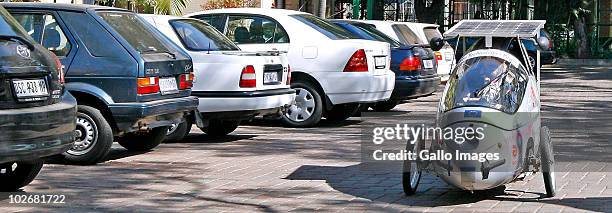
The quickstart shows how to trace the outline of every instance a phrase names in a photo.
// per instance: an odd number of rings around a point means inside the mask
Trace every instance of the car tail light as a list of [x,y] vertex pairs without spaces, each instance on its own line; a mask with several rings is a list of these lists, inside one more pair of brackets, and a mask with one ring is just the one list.
[[239,85],[241,88],[249,88],[256,87],[256,75],[254,67],[251,65],[246,65],[242,70],[241,76],[240,80]]
[[421,69],[421,62],[419,57],[417,56],[409,56],[402,61],[400,65],[400,70],[403,71],[415,71]]
[[64,84],[65,82],[65,78],[63,70],[63,66],[57,56],[52,52],[51,51],[51,55],[55,62],[57,74],[58,74],[59,82],[60,84]]
[[548,49],[551,50],[553,49],[553,43],[552,39],[549,39]]
[[359,49],[353,54],[346,65],[344,69],[344,72],[367,72],[368,70],[368,65],[366,55],[364,50],[363,49]]
[[156,93],[160,91],[159,84],[159,78],[157,77],[145,77],[143,78],[138,78],[137,81],[137,93],[140,94],[147,94]]
[[435,52],[435,56],[437,61],[439,61],[443,60],[442,54],[439,52]]
[[179,88],[179,89],[183,90],[185,89],[189,89],[193,87],[194,77],[193,71],[189,73],[180,75]]
[[290,85],[291,81],[291,68],[289,64],[288,67],[288,71],[286,85]]

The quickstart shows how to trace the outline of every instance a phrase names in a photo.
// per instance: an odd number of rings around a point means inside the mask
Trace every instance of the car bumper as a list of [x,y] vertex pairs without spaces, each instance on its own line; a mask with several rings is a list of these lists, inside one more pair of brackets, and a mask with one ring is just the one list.
[[18,161],[22,161],[35,160],[40,158],[63,153],[67,150],[74,141],[75,121],[77,100],[69,93],[65,92],[59,103],[38,107],[19,109],[0,110],[0,151],[0,163]]
[[118,130],[117,134],[120,135],[127,132],[131,132],[141,130],[145,130],[163,126],[169,126],[175,123],[182,122],[183,116],[187,113],[196,109],[198,105],[198,98],[190,95],[189,97],[175,98],[138,103],[124,103],[110,104],[109,108],[117,125]]
[[325,80],[328,84],[325,90],[328,97],[332,104],[357,103],[370,103],[388,100],[391,96],[391,94],[395,85],[395,74],[389,70],[381,75],[373,75],[370,73],[355,73],[335,72],[327,76]]
[[554,51],[541,51],[540,54],[540,58],[542,62],[542,64],[552,64],[556,63],[556,52]]
[[436,91],[438,86],[440,82],[440,78],[439,76],[423,78],[411,78],[404,76],[399,76],[396,80],[395,87],[391,96],[391,99],[396,100],[402,100],[410,98],[432,94]]
[[205,118],[232,119],[244,119],[258,115],[266,115],[270,113],[278,112],[279,109],[286,107],[292,104],[295,98],[295,90],[287,88],[288,89],[275,89],[259,91],[225,91],[221,92],[217,91],[193,91],[191,95],[198,97],[199,101],[198,110]]

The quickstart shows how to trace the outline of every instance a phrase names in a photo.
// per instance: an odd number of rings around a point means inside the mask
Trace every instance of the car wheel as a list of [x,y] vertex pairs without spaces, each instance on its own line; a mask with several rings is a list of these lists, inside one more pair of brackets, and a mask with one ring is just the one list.
[[338,105],[334,105],[331,110],[327,111],[325,116],[327,120],[334,121],[343,121],[356,114],[359,109],[359,104],[340,104]]
[[379,102],[377,103],[372,106],[372,110],[373,109],[378,112],[384,112],[389,111],[394,108],[399,104],[399,101],[393,100],[387,100],[389,101]]
[[556,181],[554,169],[554,158],[553,147],[551,141],[549,127],[543,126],[540,133],[540,150],[542,170],[545,188],[547,197],[554,197],[556,193]]
[[189,134],[192,124],[191,120],[189,118],[185,118],[185,119],[186,120],[179,124],[174,124],[168,128],[168,131],[166,135],[165,141],[170,142],[175,142],[180,141]]
[[227,135],[237,129],[240,123],[240,121],[220,120],[210,120],[208,126],[201,128],[202,131],[208,135],[217,137],[218,136],[223,136]]
[[529,53],[528,56],[529,64],[534,72],[535,72],[536,64],[536,58],[535,54],[531,53]]
[[110,126],[99,110],[93,107],[84,105],[78,105],[76,125],[76,138],[72,147],[67,151],[63,155],[66,161],[77,164],[95,164],[101,162],[106,157],[110,150],[113,142],[113,134]]
[[296,92],[295,103],[289,107],[282,117],[282,121],[289,127],[311,127],[319,123],[321,119],[323,110],[322,107],[323,107],[321,95],[319,93],[311,83],[305,82],[293,82],[291,86]]
[[[415,194],[421,178],[422,172],[419,166],[419,158],[414,160],[404,160],[403,164],[402,181],[403,190],[405,195],[409,196]],[[418,139],[414,144],[408,142],[406,146],[406,151],[412,151],[412,153],[418,153],[423,150],[425,145],[423,140]]]
[[118,141],[120,145],[128,150],[133,151],[147,151],[152,149],[158,146],[165,138],[168,131],[168,127],[158,127],[146,132],[135,132],[127,133],[121,137],[120,137]]
[[43,166],[43,160],[39,160],[34,162],[13,162],[0,164],[0,182],[3,184],[0,184],[0,191],[5,192],[10,192],[15,191],[31,183],[38,174]]

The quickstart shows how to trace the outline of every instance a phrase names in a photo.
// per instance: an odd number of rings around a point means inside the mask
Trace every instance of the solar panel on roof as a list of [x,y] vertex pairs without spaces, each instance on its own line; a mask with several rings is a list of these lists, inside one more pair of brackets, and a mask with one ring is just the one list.
[[462,20],[453,27],[443,34],[446,37],[454,37],[458,35],[468,37],[514,37],[518,36],[523,37],[537,37],[540,30],[544,27],[545,21],[543,20]]

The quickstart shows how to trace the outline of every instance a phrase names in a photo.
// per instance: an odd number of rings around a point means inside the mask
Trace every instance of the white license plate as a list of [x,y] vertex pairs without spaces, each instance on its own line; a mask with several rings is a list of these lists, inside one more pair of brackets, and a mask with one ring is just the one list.
[[48,91],[46,83],[44,79],[38,79],[34,80],[14,80],[13,83],[15,93],[18,99],[19,98],[26,98],[35,97],[48,96]]
[[448,61],[452,61],[453,55],[452,57],[452,53],[448,52],[446,52],[445,55],[445,60]]
[[277,72],[264,72],[264,84],[275,83],[277,83],[279,81],[278,74]]
[[434,68],[433,67],[433,60],[423,60],[425,70],[426,69]]
[[379,69],[387,67],[386,66],[386,57],[384,56],[380,56],[378,57],[374,57],[375,61],[375,68]]
[[175,78],[163,78],[159,79],[159,84],[160,90],[162,95],[169,94],[178,93],[178,88],[177,83]]

